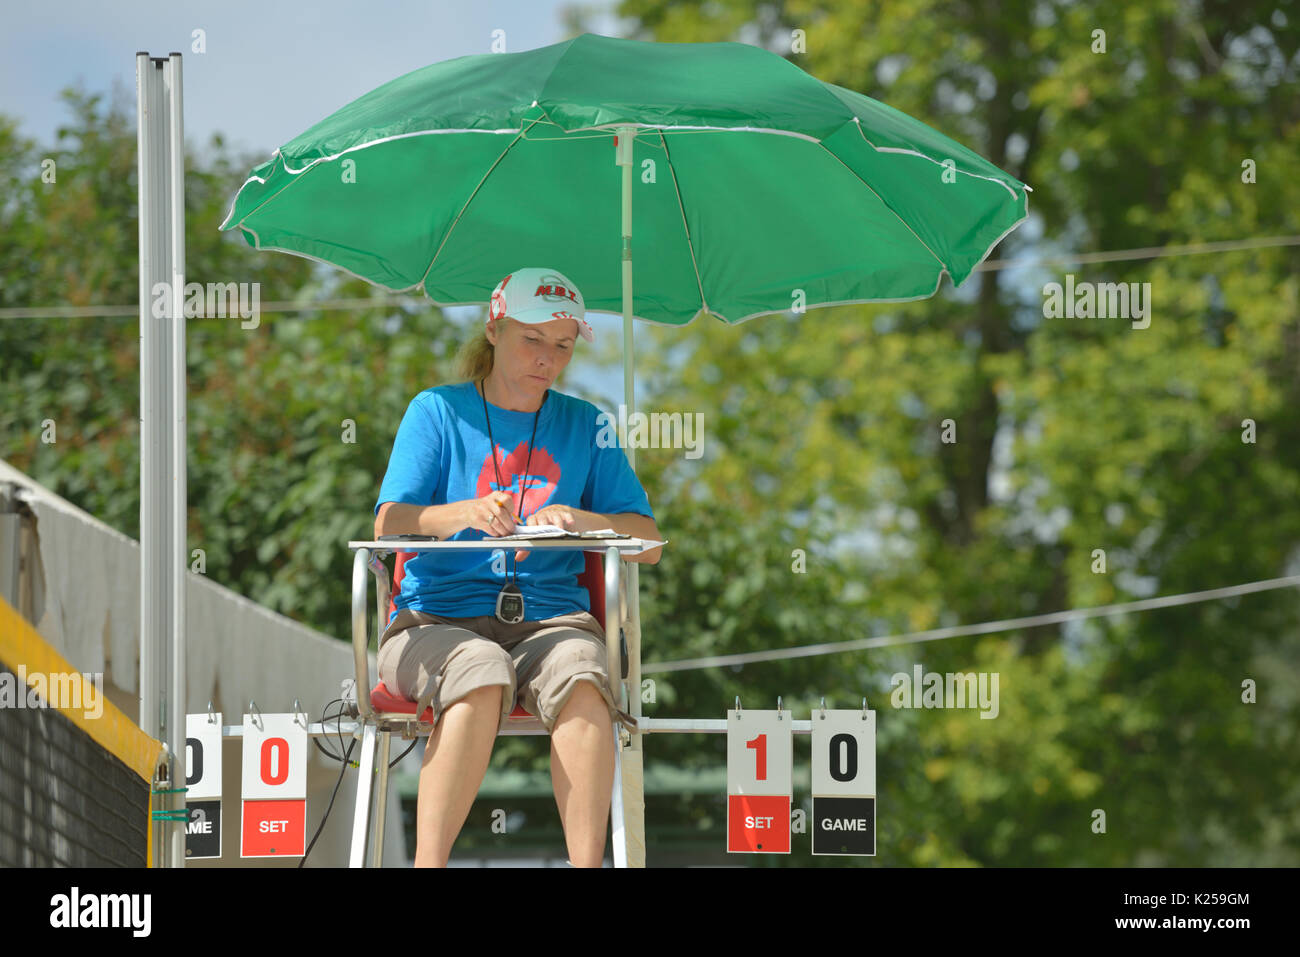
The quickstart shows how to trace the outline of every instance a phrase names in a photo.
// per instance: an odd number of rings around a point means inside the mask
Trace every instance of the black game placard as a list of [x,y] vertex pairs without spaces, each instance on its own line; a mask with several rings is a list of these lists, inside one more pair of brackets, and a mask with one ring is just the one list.
[[188,819],[186,826],[186,859],[220,858],[221,854],[221,800],[187,801]]
[[875,798],[831,797],[813,797],[812,853],[828,855],[857,855],[874,856],[876,852],[875,829]]

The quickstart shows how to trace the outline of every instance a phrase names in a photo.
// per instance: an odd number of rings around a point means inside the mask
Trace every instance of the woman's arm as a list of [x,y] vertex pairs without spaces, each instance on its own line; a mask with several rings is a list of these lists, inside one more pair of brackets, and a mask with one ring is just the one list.
[[375,523],[375,540],[386,534],[419,534],[446,540],[467,527],[468,523],[463,508],[464,502],[425,506],[396,502],[385,502],[380,508]]
[[396,502],[386,502],[382,504],[375,523],[375,538],[388,534],[419,534],[445,540],[470,527],[491,536],[501,536],[513,534],[518,523],[512,511],[509,496],[498,493],[489,493],[481,498],[466,500],[440,505],[423,506]]
[[[616,532],[651,541],[664,541],[654,519],[637,513],[625,513],[610,515],[589,512],[584,514],[592,516],[594,520],[589,530],[609,528]],[[625,561],[651,564],[657,564],[662,556],[663,546],[658,546],[639,554],[626,556]]]
[[[543,508],[529,516],[524,524],[554,524],[573,531],[582,532],[611,529],[615,532],[646,540],[663,541],[656,522],[652,518],[636,513],[601,514],[563,505],[552,505]],[[638,554],[625,556],[625,561],[650,564],[657,564],[662,554],[663,546],[658,546]]]

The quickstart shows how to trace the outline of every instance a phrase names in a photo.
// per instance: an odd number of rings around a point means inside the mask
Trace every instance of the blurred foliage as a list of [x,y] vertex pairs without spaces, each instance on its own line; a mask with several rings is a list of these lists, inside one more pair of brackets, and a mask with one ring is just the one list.
[[[983,272],[925,302],[829,309],[744,324],[647,330],[638,365],[653,407],[705,412],[708,455],[694,461],[652,450],[638,454],[638,469],[651,489],[679,490],[661,527],[709,530],[708,542],[678,538],[643,580],[647,662],[919,630],[1209,588],[1299,572],[1300,252],[1293,246],[1230,253]],[[1300,862],[1299,776],[1291,761],[1297,730],[1297,599],[1289,590],[1064,626],[664,676],[674,691],[647,710],[657,716],[720,713],[740,691],[749,708],[792,702],[851,707],[866,693],[879,711],[879,858],[868,863],[1043,865],[1229,865]],[[1300,98],[1296,98],[1300,16],[1295,4],[1010,2],[998,5],[920,0],[709,0],[624,0],[616,10],[637,38],[673,42],[740,40],[765,46],[821,79],[860,91],[933,125],[1032,186],[1031,220],[1001,244],[994,259],[1300,234]],[[994,671],[1001,675],[1000,716],[891,708],[889,676],[921,663],[927,671]],[[1118,319],[1044,319],[1043,284],[1076,281],[1150,283],[1153,320],[1145,330]],[[650,740],[647,759],[684,765],[707,751],[697,741]],[[726,569],[712,590],[684,605],[700,563]],[[735,599],[721,582],[747,579],[762,565],[763,593]],[[726,563],[736,522],[755,543],[746,562]],[[843,865],[809,857],[805,838],[790,857],[758,864]],[[802,576],[790,572],[792,548],[822,556]],[[724,634],[704,626],[710,611],[738,625]],[[1244,679],[1259,683],[1258,704],[1241,703]],[[1106,811],[1107,833],[1091,832],[1093,808]],[[956,444],[939,441],[943,420],[955,422]],[[1242,182],[1244,160],[1254,160],[1257,182]],[[1242,442],[1245,419],[1255,422],[1256,442]],[[1094,549],[1105,549],[1105,573],[1095,572]]]
[[[1300,252],[1295,247],[984,272],[923,302],[834,308],[746,323],[637,328],[639,408],[704,414],[705,455],[638,449],[637,467],[669,544],[659,565],[640,569],[645,662],[652,663],[899,633],[1178,593],[1297,573],[1300,538]],[[1286,590],[1051,627],[737,666],[656,673],[651,716],[721,717],[738,694],[746,708],[856,707],[865,694],[878,714],[879,857],[872,859],[811,858],[805,834],[788,857],[744,859],[755,866],[1300,864],[1300,775],[1293,760],[1300,714],[1296,593]],[[938,2],[931,0],[625,0],[616,11],[644,40],[758,42],[822,79],[861,91],[923,120],[1033,186],[1030,220],[998,247],[996,258],[1300,234],[1300,98],[1295,97],[1300,14],[1294,3]],[[446,380],[462,330],[425,304],[341,312],[267,313],[254,331],[233,320],[190,321],[190,537],[213,579],[327,634],[347,635],[348,538],[366,535],[396,426],[412,394]],[[133,123],[93,95],[67,94],[74,119],[54,146],[37,146],[0,117],[0,307],[134,302],[137,283]],[[0,455],[132,537],[138,530],[138,320],[131,317],[0,321]],[[187,163],[187,254],[190,279],[262,283],[262,300],[370,295],[369,288],[294,257],[257,253],[217,227],[254,157],[231,158],[218,139]],[[1154,311],[1147,330],[1117,319],[1044,319],[1042,286],[1070,273],[1079,281],[1150,283]],[[926,671],[998,673],[1000,714],[892,708],[889,676],[920,663]],[[710,847],[724,840],[722,796],[652,801],[649,828],[694,829]],[[647,767],[719,768],[726,760],[721,736],[663,735],[646,740]],[[494,765],[546,767],[545,740],[500,739]],[[58,184],[39,181],[43,158],[56,160]],[[42,420],[58,424],[58,443],[40,442]],[[1242,703],[1244,680],[1257,682],[1258,703]],[[791,53],[792,30],[804,30],[807,52]],[[942,420],[955,422],[957,442],[940,442]],[[807,766],[807,738],[797,737],[795,766]],[[1241,181],[1245,159],[1256,162],[1257,183]],[[356,423],[356,442],[341,442],[345,419]],[[1093,833],[1094,810],[1106,812],[1106,833]],[[1256,442],[1242,442],[1245,419],[1255,422]]]
[[[203,551],[209,578],[337,638],[348,637],[351,554],[344,543],[373,534],[372,508],[398,423],[412,395],[433,384],[460,340],[460,331],[431,306],[413,299],[409,305],[378,305],[350,311],[264,312],[257,326],[237,318],[195,318],[187,322],[189,546]],[[120,103],[104,104],[101,97],[70,90],[64,95],[76,121],[61,131],[57,148],[43,148],[22,139],[11,123],[0,120],[0,169],[8,199],[0,226],[0,306],[131,304],[138,296],[138,213],[135,122]],[[0,320],[0,455],[43,484],[134,539],[139,531],[139,319],[135,314],[117,317]],[[260,283],[260,301],[365,298],[384,292],[350,277],[341,280],[303,258],[255,253],[239,235],[218,232],[236,190],[258,158],[229,156],[218,137],[201,152],[188,150],[186,169],[186,282]],[[40,181],[44,159],[54,160],[55,183]],[[45,420],[54,422],[56,442],[41,441]]]

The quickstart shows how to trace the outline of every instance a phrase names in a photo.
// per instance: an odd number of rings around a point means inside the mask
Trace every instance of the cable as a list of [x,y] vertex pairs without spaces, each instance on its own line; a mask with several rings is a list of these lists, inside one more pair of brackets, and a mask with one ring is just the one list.
[[[328,309],[353,310],[376,306],[407,304],[428,306],[432,304],[430,300],[414,296],[380,296],[364,298],[323,300],[304,303],[289,301],[276,301],[257,304],[259,314],[281,312],[307,312]],[[86,318],[139,317],[140,305],[124,306],[91,306],[11,307],[0,309],[0,318]],[[239,318],[236,313],[227,318]]]
[[1076,609],[1033,616],[887,636],[805,646],[787,649],[642,664],[641,674],[694,670],[728,665],[816,656],[884,646],[907,644],[978,634],[983,634],[1145,610],[1183,605],[1263,591],[1300,585],[1300,574],[1197,592],[1193,592],[1091,608]]
[[[313,742],[322,753],[333,759],[341,762],[340,774],[325,813],[298,866],[301,869],[324,828],[346,771],[349,766],[351,754],[356,742],[355,737],[350,741],[345,752],[340,755],[326,749],[317,738],[312,738]],[[336,698],[327,703],[322,710],[321,722],[323,726],[331,717],[335,719],[339,750],[343,753],[343,741],[341,729],[341,720],[346,711],[346,704],[342,698]],[[333,715],[328,714],[330,707],[337,703],[340,709]]]
[[1016,266],[1031,265],[1062,265],[1072,263],[1091,263],[1145,259],[1169,258],[1176,256],[1282,246],[1300,245],[1300,235],[1251,239],[1233,240],[1173,246],[1150,247],[1042,258],[1031,257],[1009,260],[988,260],[975,267],[975,271],[995,271]]
[[390,770],[398,764],[414,747],[418,740],[418,734],[412,741],[405,751],[395,759],[390,762],[389,767]]
[[326,822],[331,811],[349,761],[352,750],[356,743],[355,737],[349,744],[347,751],[344,757],[339,776],[333,791],[329,804],[317,830],[314,835],[298,865],[300,869],[304,866],[307,858],[323,830]]
[[[1009,260],[987,260],[975,267],[974,272],[993,271],[1025,265],[1054,265],[1171,258],[1181,256],[1272,247],[1300,245],[1300,236],[1293,235],[1140,248],[1038,258],[1032,257]],[[411,295],[380,295],[368,298],[329,299],[303,303],[292,301],[275,301],[258,304],[259,314],[312,312],[324,310],[353,310],[379,306],[407,304],[426,307],[433,304],[427,297]],[[139,317],[140,304],[122,306],[82,306],[12,307],[0,308],[0,319],[86,318]],[[456,306],[460,308],[479,304],[470,303]]]
[[[317,738],[313,738],[312,741],[321,753],[333,760],[340,761],[344,761],[345,757],[341,754],[336,754],[322,746]],[[331,705],[338,703],[340,704],[340,716],[343,712],[343,699],[337,698],[327,703],[322,711],[321,724],[323,725],[330,717],[327,713]],[[340,752],[343,750],[341,734],[339,736]]]
[[[312,738],[313,744],[326,756],[341,762],[340,774],[333,791],[329,804],[315,833],[297,867],[302,868],[307,858],[323,830],[331,811],[345,772],[350,765],[351,753],[356,744],[355,736],[348,744],[346,751],[342,755],[336,754],[324,747],[317,738]],[[347,713],[346,704],[342,698],[336,698],[327,703],[322,710],[321,721],[322,726],[331,718],[335,719],[337,737],[339,742],[339,750],[343,752],[343,740],[341,728],[341,719]],[[417,735],[403,753],[388,764],[389,771],[409,754],[419,739]],[[328,713],[331,706],[339,703],[339,710],[333,715]]]

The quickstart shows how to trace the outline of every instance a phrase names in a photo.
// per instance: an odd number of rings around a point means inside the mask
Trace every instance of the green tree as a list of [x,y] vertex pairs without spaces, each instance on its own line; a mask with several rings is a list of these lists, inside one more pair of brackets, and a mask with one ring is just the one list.
[[[963,288],[921,303],[821,310],[794,319],[647,332],[652,405],[707,413],[710,454],[695,462],[645,457],[654,486],[681,491],[663,507],[707,542],[677,541],[645,581],[647,659],[734,652],[824,640],[1031,614],[1278,576],[1293,569],[1300,529],[1292,508],[1300,469],[1295,452],[1297,295],[1295,246],[1221,255],[979,273]],[[1296,600],[1290,591],[1063,627],[697,674],[673,698],[682,713],[719,712],[738,690],[744,699],[812,703],[814,691],[848,702],[861,690],[883,698],[894,670],[997,671],[1003,676],[1000,718],[880,708],[881,844],[890,862],[1034,864],[1224,864],[1297,860],[1293,772],[1281,758],[1293,739],[1295,667],[1272,671],[1296,649]],[[819,78],[864,92],[929,123],[1033,186],[1032,220],[996,254],[1012,257],[1040,232],[1047,250],[1115,249],[1296,233],[1296,20],[1267,5],[1116,4],[859,2],[829,4],[628,0],[618,7],[639,38],[683,42],[745,39],[781,53]],[[1042,286],[1070,272],[1080,281],[1151,283],[1153,322],[1047,319]],[[828,603],[789,569],[789,548],[757,548],[736,559],[730,529],[737,516],[758,542],[807,547]],[[717,566],[719,580],[765,579],[758,613],[741,586],[687,602],[693,565]],[[1270,701],[1242,704],[1242,681],[1272,673]],[[703,748],[654,738],[652,751],[684,764]],[[744,624],[727,632],[703,627],[704,616]],[[1248,157],[1268,178],[1241,182]],[[1107,812],[1107,835],[1092,832],[1095,808]],[[1244,418],[1258,424],[1255,443],[1242,442]],[[942,422],[953,420],[957,442],[941,441]],[[792,52],[794,30],[804,31],[807,52]],[[1106,573],[1096,571],[1095,549],[1106,550]]]

